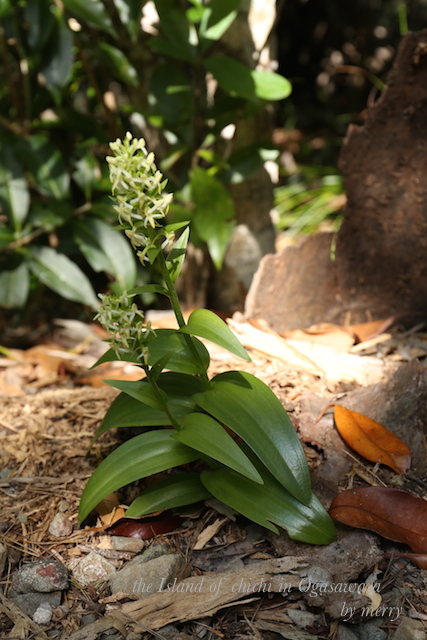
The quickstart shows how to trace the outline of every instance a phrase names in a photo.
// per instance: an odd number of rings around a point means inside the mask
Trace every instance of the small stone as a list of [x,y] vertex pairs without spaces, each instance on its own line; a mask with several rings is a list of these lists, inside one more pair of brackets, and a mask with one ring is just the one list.
[[56,537],[60,537],[69,536],[72,532],[73,528],[72,524],[65,514],[58,512],[54,517],[49,527],[49,532],[52,536]]
[[87,586],[92,585],[98,582],[105,581],[115,573],[116,569],[112,563],[95,552],[91,552],[83,558],[73,567],[72,572],[74,579],[82,586]]
[[96,615],[92,613],[91,614],[87,614],[82,616],[81,619],[81,626],[86,626],[86,625],[94,623],[98,619]]
[[183,558],[175,554],[169,554],[161,556],[145,562],[144,555],[137,556],[122,569],[110,577],[109,582],[112,594],[122,592],[127,594],[134,595],[141,599],[161,590],[168,584],[173,582],[184,563]]
[[358,638],[352,630],[347,626],[340,623],[338,626],[335,636],[335,640],[358,640]]
[[53,613],[50,604],[41,604],[34,613],[32,617],[34,622],[38,624],[47,624],[51,621]]
[[65,590],[68,586],[68,573],[66,568],[63,564],[56,560],[42,560],[24,565],[16,571],[12,578],[12,586],[16,593],[42,592],[44,593],[59,590]]
[[112,536],[111,541],[114,549],[120,551],[140,553],[145,545],[143,540],[136,538],[127,537],[121,536]]
[[0,579],[2,576],[5,568],[8,555],[8,550],[6,546],[2,543],[0,543]]
[[28,523],[28,517],[26,513],[19,513],[17,517],[18,522],[25,524]]
[[426,640],[427,636],[422,623],[418,620],[407,618],[403,618],[399,626],[394,633],[391,638],[391,640]]
[[28,593],[10,597],[10,600],[26,614],[31,617],[41,605],[48,605],[51,607],[56,607],[60,605],[61,601],[61,594],[60,590],[55,592],[45,593]]
[[58,511],[61,513],[62,513],[66,512],[69,508],[69,504],[66,500],[62,500],[58,507]]
[[163,555],[170,554],[171,550],[168,546],[163,544],[159,544],[148,548],[138,559],[134,558],[131,562],[141,562],[139,561],[147,562]]
[[287,609],[287,614],[294,624],[295,624],[301,629],[306,629],[307,626],[312,626],[315,621],[315,615],[310,612],[297,609]]
[[355,632],[360,640],[387,640],[388,635],[385,631],[374,624],[375,623],[367,622],[354,625],[353,628]]

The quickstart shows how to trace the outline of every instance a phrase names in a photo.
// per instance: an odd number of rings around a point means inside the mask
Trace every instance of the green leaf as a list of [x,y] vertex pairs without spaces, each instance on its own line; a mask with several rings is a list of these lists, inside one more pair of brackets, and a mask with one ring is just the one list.
[[187,324],[179,330],[182,333],[193,335],[206,339],[226,349],[241,358],[247,361],[251,360],[249,356],[236,337],[223,320],[216,314],[206,309],[197,309],[190,314]]
[[189,237],[189,227],[187,227],[176,241],[166,259],[166,265],[172,282],[175,283],[179,275],[183,265],[186,253],[186,249]]
[[135,295],[147,293],[155,293],[164,295],[169,297],[169,293],[166,288],[160,285],[156,285],[144,285],[133,288],[127,293],[130,295]]
[[160,61],[156,66],[150,80],[149,99],[150,106],[154,113],[163,117],[166,124],[175,128],[180,124],[185,124],[192,123],[194,116],[194,98],[190,88],[188,77],[182,69],[182,65],[169,60],[167,61]]
[[9,13],[11,13],[12,6],[11,4],[11,0],[0,0],[0,19],[2,19],[6,17]]
[[79,510],[79,522],[82,522],[97,505],[103,499],[110,493],[132,482],[167,469],[191,462],[198,458],[198,453],[172,439],[170,430],[156,430],[137,436],[126,442],[113,451],[99,466],[92,475],[85,487],[81,498]]
[[258,142],[244,147],[243,147],[232,153],[228,160],[228,168],[220,173],[221,180],[235,184],[241,183],[261,168],[264,164],[266,160],[277,160],[280,151],[274,146],[267,142]]
[[83,221],[77,221],[73,226],[73,236],[81,251],[94,270],[98,272],[105,272],[116,277],[122,290],[130,289],[135,285],[136,275],[136,265],[133,253],[129,244],[121,233],[112,229],[110,225],[96,218],[87,218]]
[[10,220],[15,230],[20,231],[29,209],[30,201],[29,191],[25,177],[24,171],[10,147],[3,139],[0,145],[0,204],[4,213]]
[[202,413],[191,413],[184,419],[179,432],[175,433],[172,437],[182,443],[214,459],[257,483],[262,483],[262,478],[254,466],[238,445],[226,431],[222,425],[211,417]]
[[[168,354],[172,354],[167,364],[169,370],[187,374],[200,374],[200,367],[199,363],[194,361],[193,353],[184,337],[177,330],[171,329],[158,329],[156,332],[156,337],[150,336],[146,342],[149,352],[148,364],[152,366],[163,357]],[[209,367],[209,354],[205,346],[196,338],[192,338],[194,344],[201,360],[204,371]]]
[[286,412],[278,399],[268,386],[251,374],[240,372],[229,372],[216,376],[212,381],[212,389],[195,396],[195,401],[201,408],[237,433],[250,447],[277,480],[298,500],[308,505],[311,499],[310,477],[307,462],[300,442],[293,426]]
[[8,308],[22,308],[27,300],[29,289],[29,277],[27,264],[23,261],[19,265],[14,268],[0,271],[0,306]]
[[63,0],[63,3],[66,9],[77,18],[85,22],[90,26],[107,32],[114,36],[116,36],[111,20],[102,1],[100,0]]
[[159,411],[164,411],[164,407],[167,402],[167,396],[161,389],[159,393],[164,395],[162,397],[163,401],[159,398],[151,384],[146,380],[136,381],[114,380],[108,380],[108,384],[113,387],[118,389],[142,403],[146,404]]
[[193,222],[195,230],[201,240],[206,242],[212,259],[217,269],[221,268],[224,257],[234,226],[235,211],[232,198],[224,186],[215,178],[209,175],[206,170],[196,166],[192,173],[191,180],[191,190],[194,207],[193,212]]
[[[49,38],[55,23],[54,15],[51,9],[52,6],[49,0],[32,0],[23,7],[25,18],[26,27],[28,28],[27,38],[28,46],[34,51],[41,50]],[[1,18],[1,9],[0,16]]]
[[41,135],[34,135],[29,137],[27,144],[20,149],[21,155],[26,154],[22,159],[29,171],[33,179],[37,189],[42,195],[59,200],[64,199],[68,196],[70,179],[64,160],[59,150],[49,142],[47,138]]
[[73,62],[73,35],[65,19],[57,12],[55,12],[56,28],[51,39],[51,49],[50,58],[46,65],[42,67],[41,72],[45,79],[47,88],[52,94],[58,104],[60,100],[61,90],[69,83]]
[[291,85],[288,80],[276,73],[264,71],[255,71],[250,69],[243,64],[236,60],[227,56],[219,55],[208,57],[204,62],[205,68],[214,76],[221,88],[232,96],[244,98],[253,102],[260,100],[274,101],[281,100],[289,96],[291,92]]
[[102,42],[95,45],[93,49],[108,70],[115,78],[132,86],[138,86],[139,83],[138,74],[134,66],[130,62],[123,52],[117,48],[104,42]]
[[312,544],[329,544],[335,540],[336,532],[332,520],[314,494],[310,494],[310,501],[305,505],[298,501],[277,482],[268,471],[259,465],[258,470],[263,478],[264,484],[258,484],[240,475],[234,471],[226,468],[218,470],[207,470],[202,472],[201,479],[206,488],[218,499],[248,518],[274,532],[279,533],[274,524],[286,529],[289,536],[293,539]]
[[216,0],[205,7],[201,20],[199,33],[201,37],[206,42],[202,42],[204,50],[214,41],[218,41],[228,29],[236,17],[238,8],[240,4],[241,0]]
[[140,25],[142,14],[142,8],[146,0],[114,0],[118,13],[119,13],[121,22],[126,26],[134,42],[140,29]]
[[208,498],[210,494],[200,480],[200,474],[196,473],[184,473],[180,474],[175,474],[151,485],[133,501],[126,513],[126,517],[137,517],[162,510],[175,508],[186,505],[192,504]]
[[[170,421],[166,413],[155,409],[141,402],[127,393],[121,393],[112,403],[95,435],[94,441],[111,428],[139,426],[141,427],[170,426]],[[199,378],[189,375],[173,372],[165,372],[159,376],[157,382],[159,386],[168,396],[168,408],[178,423],[181,423],[185,416],[194,411],[196,407],[193,395],[202,391],[203,385]]]
[[[190,26],[185,13],[178,6],[175,0],[155,0],[156,9],[159,15],[159,26],[168,43],[171,47],[163,48],[162,52],[182,60],[189,62],[195,62],[197,55],[195,46],[190,43]],[[158,37],[148,43],[157,50],[161,52],[162,42]]]
[[99,302],[88,279],[78,266],[69,259],[66,255],[57,253],[55,250],[49,247],[32,247],[28,249],[30,257],[29,265],[31,270],[37,278],[54,291],[63,297],[70,300],[87,305],[95,309],[99,306]]

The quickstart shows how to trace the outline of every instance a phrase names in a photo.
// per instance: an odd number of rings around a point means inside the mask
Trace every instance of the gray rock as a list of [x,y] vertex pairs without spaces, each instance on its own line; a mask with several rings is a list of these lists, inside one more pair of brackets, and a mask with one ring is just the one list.
[[8,555],[8,551],[6,546],[2,543],[0,543],[0,579],[2,576],[5,568]]
[[109,577],[116,572],[115,566],[105,558],[95,552],[91,552],[72,567],[72,574],[76,581],[82,586],[88,586],[99,582],[108,580]]
[[417,620],[409,618],[403,618],[399,626],[394,633],[391,640],[426,640],[427,636],[422,623]]
[[144,555],[138,556],[131,561],[122,569],[111,576],[109,582],[112,594],[121,592],[134,595],[141,599],[161,590],[169,584],[173,582],[184,563],[183,559],[180,555],[170,554],[164,555],[144,562]]
[[68,518],[64,513],[58,512],[54,517],[49,527],[49,532],[52,536],[56,537],[60,537],[69,536],[72,532],[73,528],[72,524]]
[[352,630],[347,626],[341,623],[338,626],[335,636],[335,640],[358,640],[358,638]]
[[48,602],[40,605],[34,613],[32,617],[34,622],[38,624],[45,625],[49,623],[52,619],[53,614],[51,606]]
[[98,617],[96,614],[90,613],[92,614],[86,614],[82,616],[81,621],[81,626],[85,626],[89,624],[91,624],[97,621]]
[[113,547],[115,550],[131,552],[140,553],[144,547],[144,541],[140,539],[136,538],[127,537],[121,536],[112,536],[111,540]]
[[307,626],[312,626],[315,621],[315,615],[311,612],[298,609],[287,609],[286,612],[289,617],[292,621],[295,624],[301,629],[306,629]]
[[387,640],[388,636],[387,632],[370,622],[363,623],[357,624],[353,626],[354,631],[357,635],[360,640]]
[[[170,549],[167,545],[161,544],[155,545],[147,549],[140,557],[144,563],[164,555],[172,553]],[[141,560],[135,558],[130,562],[138,562]]]
[[23,593],[38,592],[45,593],[64,589],[68,588],[68,573],[66,567],[61,563],[56,560],[41,560],[24,565],[16,571],[12,578],[12,587],[16,593]]
[[31,617],[32,617],[39,607],[43,605],[48,605],[51,607],[59,606],[61,602],[61,594],[60,590],[55,592],[45,593],[30,593],[18,595],[10,598],[10,600],[26,614]]

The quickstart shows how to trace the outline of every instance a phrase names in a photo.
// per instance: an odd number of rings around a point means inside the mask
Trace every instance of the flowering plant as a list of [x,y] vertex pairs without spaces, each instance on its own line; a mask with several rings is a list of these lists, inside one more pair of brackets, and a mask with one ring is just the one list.
[[[216,314],[204,309],[196,309],[185,323],[174,285],[182,266],[189,234],[188,223],[164,224],[172,196],[164,192],[166,181],[156,167],[153,154],[147,152],[144,140],[134,140],[129,132],[123,141],[118,140],[110,145],[115,156],[108,157],[114,198],[119,221],[142,263],[156,264],[162,275],[164,285],[145,285],[118,297],[104,296],[97,317],[109,334],[110,349],[97,363],[120,359],[138,364],[145,373],[145,378],[137,382],[108,381],[122,392],[113,402],[96,434],[95,439],[111,428],[129,426],[147,427],[147,431],[122,444],[103,461],[90,478],[82,495],[79,514],[81,523],[96,505],[111,492],[139,479],[161,472],[169,471],[162,480],[153,483],[134,500],[126,512],[127,516],[139,516],[168,508],[175,508],[202,500],[212,495],[248,518],[275,532],[278,526],[285,528],[291,537],[308,543],[325,544],[334,540],[335,530],[331,519],[311,490],[309,471],[301,444],[286,412],[270,388],[250,373],[232,371],[208,378],[209,353],[199,338],[210,340],[245,360],[251,359],[228,327]],[[168,296],[180,329],[153,329],[131,298],[144,291]],[[178,467],[198,460],[202,460],[201,471],[184,472]]]

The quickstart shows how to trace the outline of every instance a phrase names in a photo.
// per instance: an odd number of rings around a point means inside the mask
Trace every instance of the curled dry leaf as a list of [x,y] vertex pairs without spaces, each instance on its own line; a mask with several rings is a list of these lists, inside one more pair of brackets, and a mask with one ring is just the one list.
[[338,405],[334,405],[334,418],[336,426],[340,434],[347,444],[366,459],[375,463],[379,462],[390,467],[398,474],[403,474],[408,470],[411,464],[411,454],[407,445],[394,434],[380,424],[362,414],[347,409]]
[[156,535],[168,533],[179,527],[182,521],[180,517],[173,515],[171,510],[160,512],[137,518],[123,517],[105,530],[109,535],[137,538],[145,540],[155,537]]
[[344,491],[335,497],[329,511],[331,517],[347,525],[373,531],[393,541],[407,544],[416,554],[427,554],[427,501],[400,490],[381,487],[361,487]]

